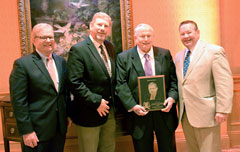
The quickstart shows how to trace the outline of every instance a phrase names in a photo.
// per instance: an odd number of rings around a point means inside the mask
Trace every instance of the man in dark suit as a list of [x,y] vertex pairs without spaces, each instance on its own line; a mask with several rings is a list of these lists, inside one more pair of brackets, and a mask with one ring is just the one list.
[[115,127],[116,127],[113,107],[114,103],[115,75],[115,55],[112,44],[108,41],[106,39],[111,30],[111,18],[105,13],[99,12],[94,15],[90,25],[90,36],[83,41],[75,45],[70,49],[68,61],[68,75],[70,90],[74,97],[74,101],[70,104],[71,118],[72,120],[77,126],[79,145],[80,152],[114,152],[115,148]]
[[65,105],[68,96],[66,86],[66,62],[62,57],[58,56],[53,53],[55,43],[53,29],[49,24],[41,23],[34,26],[31,37],[33,43],[36,49],[32,54],[23,57],[15,61],[13,69],[10,78],[10,90],[11,100],[17,122],[18,129],[23,138],[25,152],[62,152],[64,148],[65,138],[67,127],[67,121]]
[[146,99],[151,100],[155,100],[159,98],[156,98],[158,94],[157,95],[158,88],[157,84],[154,82],[150,82],[148,85],[148,92],[149,90],[148,98]]
[[[177,79],[175,71],[175,67],[169,50],[153,46],[152,44],[153,36],[153,30],[151,26],[147,24],[139,24],[135,29],[134,34],[137,46],[133,48],[123,52],[117,56],[117,84],[116,89],[119,97],[124,106],[128,110],[130,121],[130,132],[132,136],[134,147],[136,152],[152,152],[154,151],[153,147],[154,133],[155,132],[157,138],[158,146],[158,151],[169,152],[173,152],[176,150],[175,143],[175,138],[174,133],[178,123],[176,108],[175,102],[178,100]],[[166,94],[167,98],[164,103],[166,107],[160,111],[152,111],[148,112],[145,108],[139,105],[138,86],[137,77],[142,76],[149,76],[153,75],[165,75],[165,80]]]

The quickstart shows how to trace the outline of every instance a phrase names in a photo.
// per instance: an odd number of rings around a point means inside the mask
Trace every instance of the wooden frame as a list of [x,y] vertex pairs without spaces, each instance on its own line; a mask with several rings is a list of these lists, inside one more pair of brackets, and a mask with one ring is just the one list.
[[163,75],[158,75],[156,76],[146,76],[138,77],[138,85],[139,101],[140,105],[141,105],[148,111],[155,111],[163,109],[165,106],[164,107],[164,102],[166,98],[165,80],[165,76]]
[[18,13],[19,19],[19,25],[20,43],[21,55],[24,56],[30,53],[32,49],[31,41],[30,37],[31,29],[31,22],[30,11],[30,7],[29,0],[19,0],[18,3],[18,9],[19,15]]
[[[32,52],[32,46],[30,37],[31,29],[31,19],[30,4],[29,0],[18,0],[18,7],[19,25],[20,41],[21,55],[24,56]],[[133,35],[132,16],[132,4],[131,0],[120,0],[121,17],[122,33],[122,50],[125,50],[133,47]]]
[[134,46],[133,33],[133,26],[132,9],[132,0],[120,0],[121,14],[122,33],[122,40],[123,46],[122,44],[123,50],[126,50],[132,48]]

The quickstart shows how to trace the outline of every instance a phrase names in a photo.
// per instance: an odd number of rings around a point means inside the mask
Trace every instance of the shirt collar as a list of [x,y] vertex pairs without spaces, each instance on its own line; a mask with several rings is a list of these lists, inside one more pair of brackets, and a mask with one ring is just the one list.
[[105,47],[104,44],[97,43],[99,42],[95,41],[91,35],[89,35],[90,38],[96,48],[98,49],[100,45],[103,45],[101,46]]
[[[140,59],[144,58],[144,55],[147,53],[143,52],[137,45],[137,49]],[[154,55],[153,48],[152,46],[150,50],[147,54],[149,54],[151,59],[154,59]]]
[[[36,51],[40,56],[42,59],[43,63],[47,66],[47,61],[48,57],[47,57],[40,52],[41,51],[36,50]],[[52,54],[51,52],[51,56],[52,58]],[[54,61],[54,60],[53,59],[53,61]]]
[[[48,57],[47,57],[42,53],[40,51],[36,50],[36,51],[40,56],[43,60],[47,60]],[[52,52],[50,56],[52,57]]]
[[[193,55],[195,53],[200,41],[201,40],[198,40],[193,50],[190,50],[191,51],[191,55]],[[189,49],[186,48],[185,51],[185,57],[187,53],[187,52]]]

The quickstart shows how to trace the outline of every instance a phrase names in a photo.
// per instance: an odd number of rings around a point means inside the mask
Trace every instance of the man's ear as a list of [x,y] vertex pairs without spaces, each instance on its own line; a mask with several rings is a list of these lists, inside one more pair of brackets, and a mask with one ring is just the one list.
[[199,36],[200,34],[200,30],[198,28],[197,33]]
[[31,41],[34,46],[35,46],[35,39],[33,38],[32,37]]
[[93,24],[91,21],[89,25],[89,29],[91,32]]

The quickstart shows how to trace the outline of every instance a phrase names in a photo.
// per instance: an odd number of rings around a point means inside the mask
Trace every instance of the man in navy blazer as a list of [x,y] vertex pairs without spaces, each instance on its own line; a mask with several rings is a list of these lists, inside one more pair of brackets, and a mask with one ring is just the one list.
[[[174,134],[178,123],[176,108],[176,104],[175,103],[178,99],[177,79],[175,71],[175,67],[169,50],[153,46],[152,44],[153,36],[153,29],[150,25],[146,24],[139,24],[135,29],[134,34],[137,46],[131,49],[125,51],[118,55],[117,60],[116,70],[117,74],[117,84],[116,89],[119,97],[125,108],[129,113],[129,123],[130,125],[129,130],[132,136],[134,147],[136,152],[153,152],[154,131],[157,138],[158,147],[158,151],[169,152],[173,152],[176,150],[175,143],[175,138]],[[164,103],[166,107],[164,109],[157,111],[146,111],[146,109],[139,104],[138,89],[138,83],[137,78],[141,76],[146,76],[146,67],[144,71],[146,61],[145,54],[149,55],[148,59],[151,63],[152,75],[165,75],[166,99]]]
[[70,50],[67,66],[68,66],[68,79],[71,93],[74,95],[74,101],[70,104],[71,118],[74,123],[77,124],[79,147],[80,152],[114,152],[115,148],[115,131],[116,125],[113,106],[114,106],[115,84],[115,53],[112,44],[108,41],[106,39],[111,30],[111,18],[105,13],[99,12],[94,15],[90,25],[90,36],[83,41],[73,46]]
[[[31,37],[33,43],[36,49],[33,53],[16,60],[10,77],[10,94],[19,132],[23,138],[24,146],[23,148],[25,152],[63,152],[67,127],[67,119],[65,105],[68,98],[68,95],[66,87],[66,62],[63,58],[53,53],[55,43],[53,29],[49,24],[41,23],[34,26]],[[49,73],[50,64],[49,60],[52,60],[52,65],[55,78]]]

